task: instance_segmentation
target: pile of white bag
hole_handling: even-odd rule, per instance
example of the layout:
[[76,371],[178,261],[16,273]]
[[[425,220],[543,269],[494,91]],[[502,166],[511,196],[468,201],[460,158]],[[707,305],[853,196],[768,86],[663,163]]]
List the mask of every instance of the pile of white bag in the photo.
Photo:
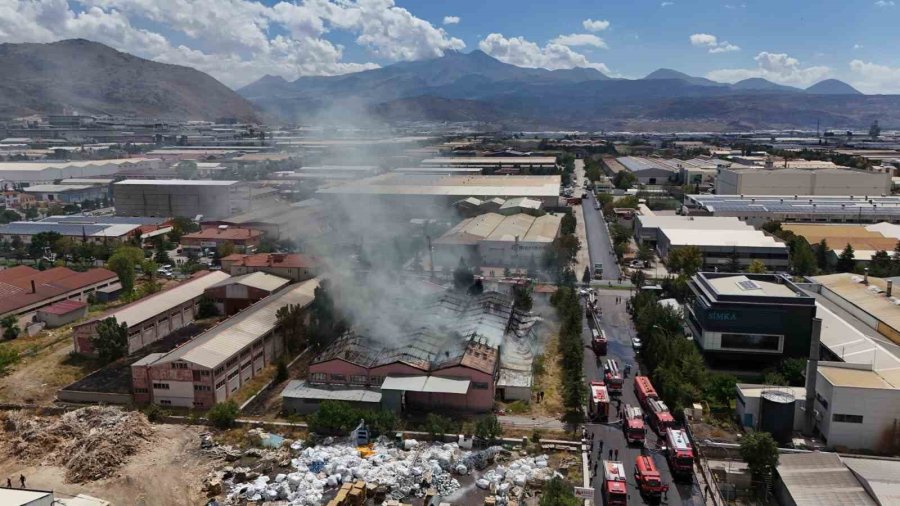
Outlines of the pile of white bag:
[[286,501],[293,506],[303,506],[321,504],[326,491],[356,480],[387,486],[391,497],[400,499],[411,496],[422,497],[426,491],[421,484],[427,478],[440,495],[448,495],[460,487],[458,481],[450,473],[465,474],[469,471],[460,461],[470,454],[460,450],[457,444],[429,444],[410,441],[404,445],[405,450],[397,448],[390,444],[375,443],[372,454],[362,459],[356,447],[343,443],[335,443],[306,448],[297,442],[290,446],[295,456],[291,461],[292,473],[276,475],[273,480],[264,475],[249,483],[234,483],[234,479],[225,481],[229,485],[228,502],[237,503],[244,501]]
[[544,482],[554,477],[557,473],[548,466],[548,455],[543,455],[535,457],[528,457],[515,460],[506,465],[500,465],[485,472],[476,482],[476,486],[482,489],[489,490],[496,495],[496,504],[506,504],[506,498],[514,490],[520,494],[529,485],[538,488],[542,486]]

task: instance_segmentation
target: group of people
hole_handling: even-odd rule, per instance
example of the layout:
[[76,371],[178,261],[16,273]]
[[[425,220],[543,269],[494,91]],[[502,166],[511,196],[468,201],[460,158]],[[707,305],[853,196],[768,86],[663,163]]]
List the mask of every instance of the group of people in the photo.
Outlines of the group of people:
[[[21,485],[20,489],[21,488],[26,488],[26,480],[23,474],[20,474],[19,480]],[[12,480],[8,476],[7,481],[6,488],[13,488]]]

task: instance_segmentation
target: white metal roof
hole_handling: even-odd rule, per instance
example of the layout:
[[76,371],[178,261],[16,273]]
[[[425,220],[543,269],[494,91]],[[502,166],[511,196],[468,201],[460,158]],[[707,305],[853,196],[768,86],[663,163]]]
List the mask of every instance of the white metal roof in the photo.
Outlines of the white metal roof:
[[24,506],[49,498],[53,497],[52,492],[39,491],[33,490],[9,488],[0,488],[0,504],[7,506]]
[[156,179],[152,180],[142,179],[127,179],[114,183],[115,185],[132,186],[144,185],[153,186],[161,186],[165,185],[178,186],[228,186],[238,184],[240,181],[226,180],[196,180],[174,179]]
[[281,394],[283,398],[313,399],[318,400],[332,400],[352,402],[360,402],[377,403],[381,401],[382,394],[379,392],[362,388],[333,388],[312,386],[301,380],[291,380],[284,389]]
[[232,277],[219,282],[210,287],[218,287],[233,284],[241,284],[250,287],[272,292],[290,283],[290,280],[264,272],[259,271],[253,273]]
[[305,307],[313,301],[315,289],[318,285],[318,279],[313,279],[302,283],[288,287],[281,291],[268,297],[203,333],[184,345],[161,358],[157,363],[165,363],[177,360],[182,360],[212,369],[217,367],[257,339],[274,329],[277,322],[276,311],[289,304],[299,305]]
[[126,323],[130,326],[136,325],[144,321],[155,317],[201,295],[207,287],[230,277],[227,273],[220,271],[215,271],[183,283],[174,288],[157,293],[135,303],[124,307],[104,317],[115,317],[118,323]]
[[751,248],[749,247],[757,247],[775,248],[787,251],[786,245],[760,231],[753,229],[730,230],[722,229],[708,229],[700,230],[689,228],[679,228],[661,227],[661,231],[668,239],[670,244],[674,246],[684,246],[695,245],[699,247],[712,247],[719,246]]
[[869,495],[851,470],[844,465],[837,454],[820,452],[797,454],[780,454],[777,473],[794,504],[801,506],[839,506],[853,505],[865,506],[878,504]]
[[468,380],[429,376],[392,377],[388,376],[381,385],[381,390],[392,390],[422,392],[437,393],[466,394],[472,381]]

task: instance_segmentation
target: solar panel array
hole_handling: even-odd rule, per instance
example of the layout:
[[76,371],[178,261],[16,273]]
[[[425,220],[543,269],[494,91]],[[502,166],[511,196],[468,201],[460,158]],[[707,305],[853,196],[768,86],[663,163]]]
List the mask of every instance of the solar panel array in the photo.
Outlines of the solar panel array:
[[710,212],[728,214],[745,212],[750,213],[764,212],[776,214],[780,213],[799,214],[839,214],[846,215],[900,217],[900,197],[888,196],[857,197],[843,196],[782,196],[697,195],[691,195],[687,198]]

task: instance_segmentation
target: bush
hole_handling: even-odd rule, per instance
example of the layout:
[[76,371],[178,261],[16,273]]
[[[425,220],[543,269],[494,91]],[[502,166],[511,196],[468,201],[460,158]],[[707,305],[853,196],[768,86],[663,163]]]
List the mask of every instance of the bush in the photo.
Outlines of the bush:
[[453,431],[453,422],[449,418],[433,413],[429,413],[426,418],[425,425],[425,429],[429,434],[432,440],[436,440],[443,439],[443,436]]
[[326,401],[321,403],[318,410],[308,419],[308,427],[310,431],[322,435],[346,435],[357,426],[360,420],[365,420],[372,437],[389,433],[395,430],[399,425],[399,421],[393,412],[386,410],[377,411],[356,409],[346,402],[334,401]]
[[223,403],[218,403],[209,410],[207,414],[207,417],[214,426],[221,429],[233,428],[239,412],[239,407],[232,399]]
[[274,379],[275,384],[281,383],[289,378],[289,373],[285,361],[282,359],[277,362],[276,369],[276,373]]
[[159,406],[155,404],[151,404],[144,408],[143,412],[147,418],[151,422],[158,422],[162,420],[162,419],[169,414]]
[[480,438],[489,441],[493,441],[502,434],[502,428],[496,416],[492,414],[489,414],[478,419],[475,428],[475,435]]
[[18,362],[19,358],[19,353],[7,346],[0,346],[0,375],[6,374],[11,366]]

